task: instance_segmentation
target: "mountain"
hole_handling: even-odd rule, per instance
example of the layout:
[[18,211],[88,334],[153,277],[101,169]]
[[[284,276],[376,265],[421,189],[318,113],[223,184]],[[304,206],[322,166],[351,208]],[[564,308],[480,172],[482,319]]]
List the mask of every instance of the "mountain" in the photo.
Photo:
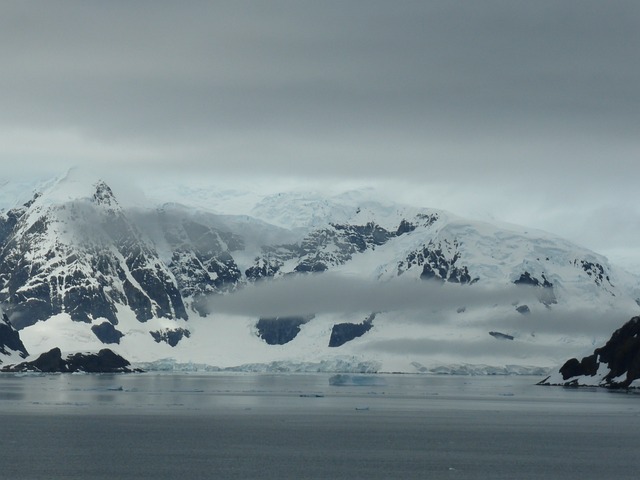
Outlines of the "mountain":
[[615,331],[605,345],[594,350],[592,354],[584,357],[580,360],[572,358],[563,364],[557,371],[538,384],[542,385],[583,386],[600,386],[610,388],[627,388],[640,378],[640,317],[634,317]]
[[0,299],[7,314],[16,328],[21,329],[65,312],[73,321],[89,323],[100,317],[113,325],[118,325],[117,305],[128,305],[141,323],[154,317],[188,318],[173,275],[122,210],[108,185],[99,181],[85,192],[76,190],[84,186],[71,181],[61,181],[48,191],[38,194],[21,208],[12,209],[0,218]]
[[578,353],[598,341],[617,319],[638,310],[639,279],[609,264],[606,258],[550,234],[515,226],[475,222],[443,211],[399,205],[377,199],[365,191],[326,197],[317,194],[283,193],[258,199],[248,215],[222,215],[217,204],[208,209],[175,202],[124,207],[106,182],[70,173],[41,189],[30,201],[0,214],[0,304],[30,352],[38,354],[59,346],[63,351],[100,350],[106,345],[134,362],[170,361],[242,368],[431,371],[532,371],[530,367],[550,367],[569,349]]

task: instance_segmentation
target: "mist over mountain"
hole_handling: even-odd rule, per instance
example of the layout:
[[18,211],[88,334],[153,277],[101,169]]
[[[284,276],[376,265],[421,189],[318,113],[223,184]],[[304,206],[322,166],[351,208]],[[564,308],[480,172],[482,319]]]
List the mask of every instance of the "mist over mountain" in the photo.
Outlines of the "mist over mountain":
[[[617,325],[639,311],[640,283],[637,277],[609,263],[605,257],[548,233],[517,226],[474,221],[440,210],[403,205],[380,199],[367,190],[325,196],[315,193],[288,192],[260,197],[237,196],[251,215],[226,214],[222,208],[233,203],[234,192],[199,192],[198,207],[185,191],[185,202],[153,202],[114,187],[102,179],[71,172],[65,176],[33,187],[33,195],[24,203],[5,208],[0,215],[0,304],[28,352],[35,355],[59,346],[63,351],[99,350],[106,345],[133,362],[167,361],[225,367],[310,369],[366,369],[409,372],[468,365],[507,372],[550,367],[569,355],[578,355],[606,337]],[[329,345],[339,331],[340,343]]]

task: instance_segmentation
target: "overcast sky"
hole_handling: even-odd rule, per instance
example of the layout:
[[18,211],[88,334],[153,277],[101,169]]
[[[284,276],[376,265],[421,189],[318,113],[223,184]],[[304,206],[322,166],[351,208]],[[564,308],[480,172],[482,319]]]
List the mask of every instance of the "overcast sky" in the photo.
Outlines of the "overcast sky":
[[9,1],[0,3],[0,152],[3,178],[61,172],[71,165],[121,171],[135,178],[162,176],[186,182],[193,178],[232,183],[237,177],[258,179],[274,188],[293,182],[322,190],[324,184],[371,185],[396,195],[400,200],[469,215],[483,215],[553,231],[610,256],[615,261],[632,260],[640,267],[640,208],[637,194],[640,171],[640,1],[377,1],[373,0],[164,2],[156,1]]

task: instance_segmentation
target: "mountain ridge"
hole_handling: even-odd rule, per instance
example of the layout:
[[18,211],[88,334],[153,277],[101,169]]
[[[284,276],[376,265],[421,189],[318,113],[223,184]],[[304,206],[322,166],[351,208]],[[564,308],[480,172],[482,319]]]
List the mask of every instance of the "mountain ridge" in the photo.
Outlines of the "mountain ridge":
[[[620,309],[622,316],[638,307],[638,279],[609,264],[602,256],[550,234],[520,226],[505,227],[464,219],[444,211],[382,203],[359,194],[326,201],[318,216],[304,209],[316,210],[320,196],[306,205],[303,194],[274,196],[259,208],[270,210],[266,217],[288,218],[297,210],[298,216],[289,229],[244,215],[223,215],[170,203],[153,208],[123,208],[107,183],[99,179],[88,183],[71,175],[55,182],[24,205],[0,214],[0,302],[16,328],[24,334],[30,352],[56,346],[53,341],[72,346],[73,339],[94,349],[106,343],[124,352],[124,357],[146,362],[169,356],[227,365],[279,361],[311,361],[346,354],[359,361],[377,356],[376,344],[391,349],[388,342],[414,336],[425,340],[424,352],[416,350],[415,358],[397,360],[398,354],[388,355],[398,361],[403,371],[414,371],[413,364],[438,363],[438,356],[426,348],[433,337],[458,338],[462,344],[504,349],[498,364],[529,361],[480,335],[498,331],[536,352],[559,342],[585,348],[591,333],[578,331],[574,342],[553,333],[525,334],[525,330],[538,331],[531,318],[546,318],[572,308]],[[458,286],[463,304],[465,291],[478,285],[499,290],[515,285],[528,285],[536,297],[523,303],[524,293],[507,303],[468,310],[462,304],[425,312],[439,320],[421,329],[406,321],[422,314],[383,310],[361,329],[374,310],[324,314],[301,324],[297,333],[287,344],[267,350],[256,330],[260,318],[216,312],[212,298],[234,294],[254,284],[329,273],[358,281],[372,281],[400,289],[398,279]],[[328,346],[333,325],[362,334],[348,339],[337,348]],[[539,352],[529,356],[532,361],[549,365],[556,359]],[[479,351],[466,364],[492,357]],[[222,348],[207,355],[207,340]],[[494,328],[484,325],[494,317]],[[237,351],[224,358],[234,346]]]

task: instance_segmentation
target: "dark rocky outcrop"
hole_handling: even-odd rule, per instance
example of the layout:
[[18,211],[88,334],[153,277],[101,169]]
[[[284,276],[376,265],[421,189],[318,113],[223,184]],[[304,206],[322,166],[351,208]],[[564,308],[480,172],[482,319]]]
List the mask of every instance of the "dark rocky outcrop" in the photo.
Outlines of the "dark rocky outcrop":
[[514,336],[495,331],[490,331],[488,334],[497,339],[506,340],[514,340]]
[[311,320],[314,316],[283,316],[281,317],[264,317],[259,319],[256,325],[258,332],[258,336],[264,340],[268,345],[283,345],[290,342],[297,336],[300,331],[300,327]]
[[577,358],[573,358],[567,361],[559,370],[564,380],[567,380],[573,377],[582,376],[593,376],[597,374],[598,368],[597,356],[595,354],[585,357],[579,361]]
[[548,281],[544,274],[541,275],[542,281],[537,278],[532,276],[528,271],[523,272],[519,278],[514,281],[514,284],[519,285],[527,285],[532,286],[549,288],[554,287],[552,283]]
[[174,329],[166,329],[155,331],[149,332],[157,343],[164,342],[168,344],[172,347],[174,347],[184,338],[190,338],[190,331],[182,328],[176,328]]
[[67,357],[67,364],[70,372],[80,371],[90,373],[130,373],[133,371],[130,367],[130,362],[109,349],[102,349],[96,354],[89,354],[79,353],[73,354]]
[[513,282],[516,285],[522,285],[526,286],[539,287],[540,289],[537,296],[539,301],[548,307],[557,302],[552,283],[546,278],[545,273],[541,274],[541,280],[533,276],[526,270],[520,277]]
[[320,273],[326,271],[329,267],[324,263],[315,259],[308,259],[310,260],[305,260],[301,262],[295,267],[294,271],[298,273]]
[[281,263],[277,261],[271,262],[269,258],[257,258],[254,265],[245,270],[245,275],[247,280],[255,282],[262,279],[272,277],[276,275],[280,269]]
[[[18,352],[18,354],[21,358],[25,358],[29,355],[20,337],[18,331],[14,329],[6,314],[2,313],[2,317],[0,319],[0,356],[9,355],[13,352]],[[1,357],[0,359],[0,363],[2,363]]]
[[398,236],[414,231],[417,227],[416,225],[404,219],[403,219],[395,233],[397,237]]
[[62,358],[61,352],[59,348],[55,348],[42,354],[34,360],[29,362],[24,362],[12,367],[3,368],[3,371],[33,371],[46,373],[61,372],[69,372],[66,363]]
[[98,325],[93,325],[91,328],[92,331],[101,342],[105,344],[120,344],[120,339],[124,336],[123,333],[116,329],[110,322],[104,322]]
[[398,267],[398,274],[400,275],[405,271],[415,267],[422,267],[420,278],[424,280],[436,280],[442,282],[446,282],[462,284],[473,284],[480,279],[476,277],[472,279],[467,266],[458,264],[461,257],[457,241],[451,241],[445,240],[437,243],[432,241],[419,250],[411,252],[403,262],[399,262]]
[[611,282],[610,277],[606,269],[601,263],[584,260],[576,260],[574,264],[581,267],[584,271],[588,275],[593,279],[597,286],[602,286],[606,282],[610,286],[612,286]]
[[358,252],[362,252],[373,245],[383,245],[391,238],[395,236],[396,234],[387,230],[372,222],[362,225],[345,225],[333,224],[332,226],[337,232],[342,233],[344,238],[346,238],[351,245],[355,246]]
[[[336,223],[309,233],[299,243],[270,246],[263,247],[262,255],[255,259],[255,264],[244,271],[248,281],[254,281],[277,274],[285,263],[291,260],[296,260],[296,265],[292,271],[299,273],[316,273],[323,272],[334,266],[341,265],[352,259],[355,254],[364,252],[385,244],[391,239],[415,230],[416,226],[403,219],[396,231],[388,230],[373,222],[369,222],[363,225],[341,224]],[[421,218],[425,223],[428,219]]]
[[527,306],[529,305],[521,305],[516,307],[516,311],[521,314],[526,315],[531,313],[530,308]]
[[350,341],[363,335],[369,331],[373,326],[373,321],[376,317],[376,313],[372,313],[369,317],[361,323],[357,324],[349,323],[343,323],[333,325],[328,347],[339,347]]
[[[595,349],[593,354],[585,357],[580,360],[576,358],[571,358],[560,367],[559,372],[560,378],[555,379],[553,375],[539,383],[545,385],[598,385],[609,388],[628,388],[633,381],[640,378],[640,317],[634,317],[614,333],[604,346]],[[606,367],[606,373],[602,374],[602,366]]]
[[53,373],[72,373],[76,372],[97,373],[129,373],[140,370],[132,370],[130,367],[130,362],[108,349],[103,349],[96,353],[78,353],[72,354],[63,359],[59,348],[55,348],[42,354],[33,361],[3,367],[0,371],[5,372],[30,372]]

